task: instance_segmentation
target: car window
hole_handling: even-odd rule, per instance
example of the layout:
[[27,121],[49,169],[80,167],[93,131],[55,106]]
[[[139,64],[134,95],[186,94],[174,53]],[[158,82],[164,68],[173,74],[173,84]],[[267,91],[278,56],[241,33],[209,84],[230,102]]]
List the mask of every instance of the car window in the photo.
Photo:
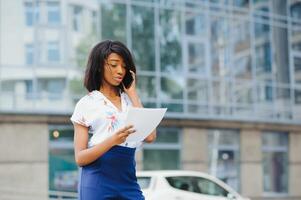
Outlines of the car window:
[[176,177],[166,177],[166,179],[171,187],[182,190],[186,191],[195,192],[195,190],[192,183],[193,177],[185,176],[178,176]]
[[202,194],[217,196],[220,196],[227,197],[228,191],[226,190],[216,183],[210,180],[204,178],[198,177],[196,177],[195,180],[196,181],[195,183],[198,188],[199,192]]
[[146,189],[150,187],[151,177],[137,177],[137,181],[140,186],[141,189]]

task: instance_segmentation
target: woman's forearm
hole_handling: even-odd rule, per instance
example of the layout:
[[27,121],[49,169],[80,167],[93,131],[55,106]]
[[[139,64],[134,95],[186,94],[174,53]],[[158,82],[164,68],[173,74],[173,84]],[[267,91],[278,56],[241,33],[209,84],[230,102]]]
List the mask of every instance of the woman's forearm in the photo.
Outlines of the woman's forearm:
[[77,152],[76,159],[76,163],[80,166],[84,166],[89,164],[96,160],[105,153],[111,148],[115,145],[115,144],[112,138],[108,138],[102,142],[93,146],[93,147],[81,150]]

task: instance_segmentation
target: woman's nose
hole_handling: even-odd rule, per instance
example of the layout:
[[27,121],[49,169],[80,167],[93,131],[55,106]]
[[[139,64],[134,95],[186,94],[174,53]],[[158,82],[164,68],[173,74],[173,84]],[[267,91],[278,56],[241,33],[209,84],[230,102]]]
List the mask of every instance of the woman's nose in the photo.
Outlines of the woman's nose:
[[118,75],[119,74],[123,74],[125,70],[122,66],[123,65],[118,65],[117,70]]

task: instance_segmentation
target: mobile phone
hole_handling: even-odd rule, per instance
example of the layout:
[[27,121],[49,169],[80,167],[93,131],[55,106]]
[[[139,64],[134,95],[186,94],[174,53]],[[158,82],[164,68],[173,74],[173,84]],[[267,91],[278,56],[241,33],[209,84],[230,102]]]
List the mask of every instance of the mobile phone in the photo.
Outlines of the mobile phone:
[[131,85],[133,81],[133,79],[132,75],[128,69],[126,72],[126,74],[123,80],[123,85],[124,83],[125,88],[129,88]]

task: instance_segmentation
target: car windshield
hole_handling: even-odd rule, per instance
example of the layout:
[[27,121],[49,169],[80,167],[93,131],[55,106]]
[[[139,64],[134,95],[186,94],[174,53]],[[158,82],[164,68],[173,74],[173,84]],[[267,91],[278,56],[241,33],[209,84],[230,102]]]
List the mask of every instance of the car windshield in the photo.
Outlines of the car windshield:
[[140,185],[141,189],[145,189],[149,188],[151,179],[151,177],[147,177],[143,176],[145,177],[137,177],[138,184]]

